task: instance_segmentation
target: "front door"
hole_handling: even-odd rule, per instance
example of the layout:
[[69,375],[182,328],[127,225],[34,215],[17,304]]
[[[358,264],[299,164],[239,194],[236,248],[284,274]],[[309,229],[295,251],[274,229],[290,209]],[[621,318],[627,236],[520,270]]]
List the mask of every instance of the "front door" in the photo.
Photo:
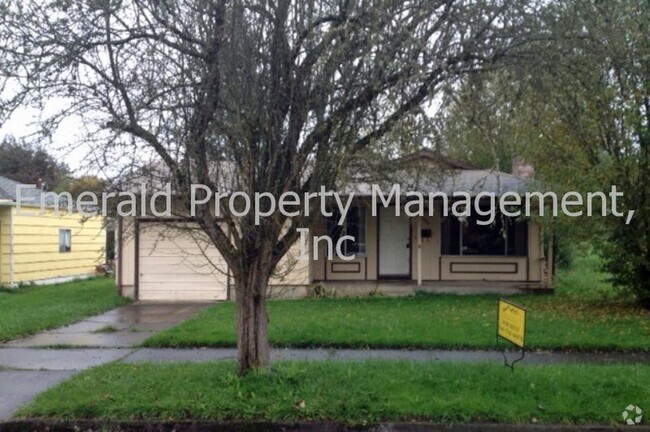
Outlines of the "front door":
[[396,216],[394,207],[385,208],[380,206],[379,219],[379,277],[408,277],[410,273],[410,261],[409,257],[410,253],[410,233],[409,218],[403,215]]

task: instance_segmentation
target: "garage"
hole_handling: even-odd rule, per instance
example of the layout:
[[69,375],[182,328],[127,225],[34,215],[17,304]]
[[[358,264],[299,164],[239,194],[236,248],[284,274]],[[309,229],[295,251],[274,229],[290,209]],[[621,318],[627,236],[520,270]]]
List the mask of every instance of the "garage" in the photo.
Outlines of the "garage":
[[228,275],[226,262],[206,236],[196,225],[180,222],[139,222],[136,253],[138,254],[137,275],[138,298],[142,300],[157,301],[205,301],[226,300],[228,290]]

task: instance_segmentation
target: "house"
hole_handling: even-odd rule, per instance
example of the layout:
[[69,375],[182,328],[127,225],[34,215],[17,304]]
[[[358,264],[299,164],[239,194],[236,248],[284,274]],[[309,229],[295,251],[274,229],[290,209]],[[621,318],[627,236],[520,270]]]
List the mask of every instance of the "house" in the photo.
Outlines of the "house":
[[[23,184],[20,191],[21,205],[18,205],[20,183],[0,176],[0,286],[13,287],[30,283],[42,284],[60,282],[94,275],[96,266],[103,262],[103,252],[106,240],[106,235],[101,217],[84,218],[78,213],[67,214],[63,211],[59,213],[50,205],[53,201],[40,189],[34,186],[28,187]],[[40,203],[42,196],[46,202],[45,212],[41,212]]]
[[[318,250],[309,248],[309,260],[297,260],[299,245],[295,245],[280,264],[278,273],[270,281],[269,291],[272,296],[306,296],[314,285],[333,289],[343,294],[366,294],[371,292],[406,293],[437,287],[470,289],[484,285],[534,290],[549,288],[549,275],[541,224],[532,220],[498,217],[489,225],[478,224],[476,215],[459,219],[452,215],[443,216],[443,201],[435,198],[433,215],[409,217],[403,211],[396,215],[397,196],[373,216],[371,202],[372,186],[359,181],[350,185],[348,193],[354,192],[354,202],[343,225],[339,226],[330,219],[310,228],[310,237],[326,234],[335,239],[345,234],[354,236],[355,240],[342,243],[345,255],[355,255],[355,259],[328,258],[325,243],[318,243]],[[118,221],[117,262],[117,284],[122,295],[143,300],[218,300],[231,298],[232,281],[226,263],[198,228],[186,219],[168,220],[153,218],[125,218]],[[398,177],[405,190],[415,190],[423,193],[465,191],[474,198],[482,192],[490,192],[498,196],[508,191],[523,192],[529,182],[524,178],[508,173],[476,169],[462,162],[443,157],[429,150],[423,150],[395,162],[403,168]],[[513,172],[529,172],[516,165]],[[398,205],[403,207],[406,201],[402,198]]]

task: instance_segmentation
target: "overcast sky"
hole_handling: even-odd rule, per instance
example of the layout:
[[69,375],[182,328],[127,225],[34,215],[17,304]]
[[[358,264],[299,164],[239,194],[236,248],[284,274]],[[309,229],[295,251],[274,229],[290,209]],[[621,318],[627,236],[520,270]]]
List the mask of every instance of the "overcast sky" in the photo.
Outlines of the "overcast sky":
[[[51,146],[47,145],[47,150],[55,157],[69,166],[71,170],[78,174],[83,174],[87,170],[82,168],[85,164],[89,148],[74,148],[74,144],[80,142],[82,137],[83,127],[80,119],[72,118],[67,118],[59,127],[53,135],[52,139],[53,143]],[[17,138],[25,138],[39,129],[35,123],[39,120],[40,111],[32,108],[21,108],[15,112],[10,119],[0,129],[0,139],[4,139],[5,136],[12,135]]]

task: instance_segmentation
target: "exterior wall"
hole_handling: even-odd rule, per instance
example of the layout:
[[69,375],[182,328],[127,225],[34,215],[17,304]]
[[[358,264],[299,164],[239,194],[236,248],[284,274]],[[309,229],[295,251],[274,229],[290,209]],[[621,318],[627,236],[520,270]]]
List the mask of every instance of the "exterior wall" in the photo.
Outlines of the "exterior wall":
[[[318,259],[311,261],[313,280],[320,281],[324,280],[339,281],[352,281],[373,280],[377,280],[377,267],[378,235],[377,218],[372,216],[370,208],[365,201],[357,201],[352,205],[366,205],[366,255],[357,254],[357,258],[349,261],[339,259],[335,256],[332,260],[327,261],[327,249],[324,241],[319,243]],[[325,221],[322,221],[314,230],[315,236],[320,236],[326,234]]]
[[[422,281],[483,281],[506,282],[543,282],[543,271],[546,259],[543,255],[541,225],[530,221],[528,229],[528,256],[464,256],[440,255],[440,232],[441,226],[440,209],[436,209],[433,217],[420,218],[421,230],[431,230],[431,237],[422,239],[421,247]],[[343,261],[336,258],[330,261],[326,261],[325,246],[321,244],[317,261],[312,259],[312,276],[314,281],[371,281],[379,279],[377,269],[378,243],[377,219],[368,209],[366,213],[367,221],[367,254],[352,261]],[[411,280],[417,280],[418,268],[417,217],[411,220]],[[324,222],[314,229],[315,236],[325,234]]]
[[441,279],[447,281],[527,281],[527,264],[528,260],[526,257],[504,256],[441,256]]
[[541,227],[538,223],[530,222],[528,226],[528,252],[526,257],[510,256],[460,256],[444,255],[440,257],[441,280],[448,281],[502,281],[525,282],[542,282],[542,270],[545,264],[545,259],[542,249]]
[[10,268],[11,254],[11,219],[12,207],[0,207],[0,286],[9,286],[11,282]]
[[[422,280],[426,282],[436,281],[445,282],[509,282],[544,283],[543,271],[546,262],[542,248],[541,227],[538,223],[530,222],[528,230],[528,257],[506,256],[453,256],[440,254],[440,232],[441,226],[440,211],[435,216],[422,218],[420,222],[422,230],[431,230],[431,237],[421,239]],[[297,259],[300,253],[300,243],[296,243],[281,261],[275,274],[271,279],[269,285],[269,297],[302,297],[308,294],[307,286],[316,281],[325,281],[358,283],[364,281],[378,281],[378,229],[377,218],[372,216],[368,208],[366,214],[366,231],[367,253],[350,262],[336,259],[330,261],[326,260],[325,244],[321,242],[317,260],[302,261]],[[118,224],[117,261],[117,283],[121,283],[122,295],[133,298],[136,282],[136,269],[135,264],[137,253],[134,219],[124,219],[122,223],[122,235]],[[417,280],[417,219],[412,219],[411,224],[411,281]],[[315,226],[311,233],[316,236],[325,234],[325,221]],[[314,257],[310,247],[309,256]],[[232,284],[231,277],[227,283]]]
[[[136,237],[136,220],[131,218],[126,218],[118,222],[116,233],[116,283],[121,290],[121,295],[131,298],[136,298],[136,279],[138,271],[136,267],[136,259],[146,245],[142,245],[142,231],[144,225],[154,225],[150,222],[140,222],[138,227],[139,233]],[[297,241],[279,263],[276,273],[269,281],[269,296],[305,296],[306,288],[311,282],[311,269],[309,265],[309,260],[299,260],[300,250],[300,245]],[[215,247],[211,246],[207,249],[209,254],[214,255],[219,254]],[[229,276],[226,284],[231,284],[232,280]],[[179,230],[179,236],[188,235]],[[227,267],[223,270],[227,273]]]
[[[422,230],[426,229],[431,230],[431,238],[422,238],[421,249],[422,275],[422,280],[439,280],[440,276],[440,270],[439,266],[440,262],[440,229],[441,219],[437,210],[432,217],[428,217],[420,218],[420,225]],[[418,250],[417,231],[417,218],[413,218],[411,222],[411,280],[417,280],[417,273],[418,261],[417,254]]]
[[[22,208],[20,215],[14,207],[10,209],[13,220],[13,244],[14,284],[92,275],[95,273],[95,267],[102,263],[106,237],[102,217],[97,217],[84,220],[80,214],[54,214],[50,212],[44,215],[39,214],[39,209]],[[6,233],[10,233],[3,216],[2,237],[2,253],[3,283],[8,254],[9,240]],[[71,252],[59,252],[59,229],[71,229]]]
[[162,223],[156,222],[140,222],[138,243],[139,249],[138,271],[139,279],[138,289],[139,299],[159,301],[208,301],[227,299],[228,275],[227,266],[221,255],[201,229],[194,224],[183,222]]
[[[288,286],[295,286],[308,285],[311,279],[310,272],[309,259],[300,259],[300,251],[301,253],[300,241],[297,241],[289,250],[285,256],[280,261],[274,274],[269,281],[269,285]],[[309,250],[307,250],[307,256],[309,256]]]
[[135,298],[135,256],[136,252],[135,245],[135,238],[134,219],[122,219],[118,224],[116,231],[116,253],[115,257],[116,261],[116,282],[122,296],[130,298]]

